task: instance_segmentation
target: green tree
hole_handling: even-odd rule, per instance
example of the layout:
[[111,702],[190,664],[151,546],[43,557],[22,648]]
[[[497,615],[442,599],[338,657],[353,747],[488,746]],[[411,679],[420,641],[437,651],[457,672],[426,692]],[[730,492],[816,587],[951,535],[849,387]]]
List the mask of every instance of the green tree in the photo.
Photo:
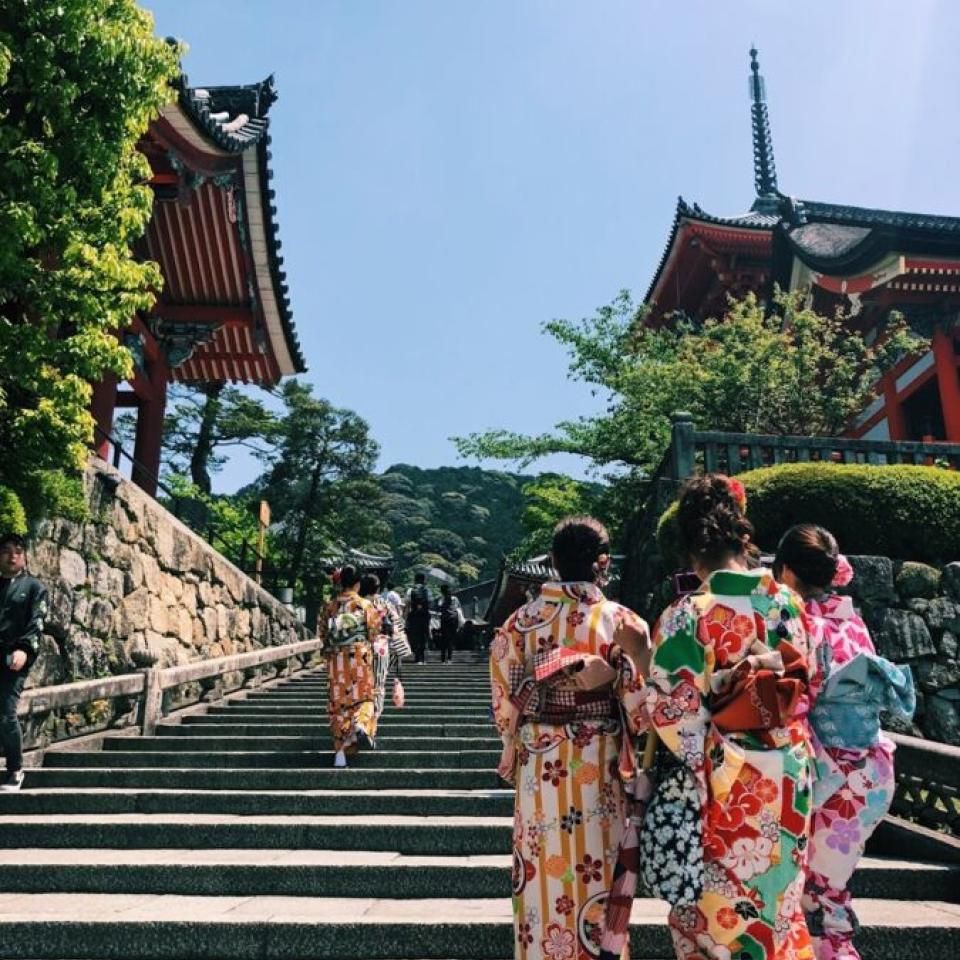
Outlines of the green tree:
[[279,420],[260,400],[234,387],[214,383],[198,388],[177,388],[172,394],[164,425],[163,446],[168,468],[179,474],[189,472],[192,483],[201,491],[209,495],[212,488],[212,474],[222,469],[231,450],[245,449],[263,457],[268,456],[272,445],[279,438]]
[[527,535],[514,552],[518,559],[549,552],[552,530],[561,519],[568,516],[598,513],[599,502],[596,487],[557,473],[548,473],[523,486],[524,505],[521,520]]
[[257,486],[259,494],[269,501],[279,524],[275,540],[287,570],[288,586],[302,585],[310,608],[317,600],[317,579],[321,560],[345,546],[384,540],[388,529],[379,518],[381,490],[370,475],[380,448],[369,435],[368,423],[352,411],[339,408],[313,395],[311,386],[294,379],[283,384],[281,394],[285,409],[277,427],[278,444],[266,455],[267,471]]
[[695,325],[684,320],[663,328],[645,325],[646,313],[625,290],[611,303],[581,322],[553,320],[544,329],[568,350],[570,376],[584,381],[608,401],[603,414],[559,423],[553,432],[531,437],[500,430],[456,439],[461,455],[519,461],[525,465],[551,453],[566,452],[587,457],[596,467],[618,466],[640,477],[657,466],[669,443],[671,414],[678,409],[689,410],[702,429],[818,436],[839,434],[847,422],[873,398],[877,377],[907,352],[920,347],[899,316],[891,315],[881,336],[870,345],[841,312],[830,318],[804,306],[802,294],[776,294],[774,309],[769,311],[753,295],[731,301],[724,316]]
[[81,508],[79,478],[93,433],[90,384],[110,372],[122,377],[131,374],[131,359],[113,333],[151,306],[162,281],[157,266],[135,261],[131,248],[146,228],[152,208],[149,165],[135,147],[151,120],[172,96],[171,82],[178,72],[178,50],[153,36],[153,18],[130,0],[5,0],[0,10],[0,260],[0,479],[35,517],[44,507],[78,512]]

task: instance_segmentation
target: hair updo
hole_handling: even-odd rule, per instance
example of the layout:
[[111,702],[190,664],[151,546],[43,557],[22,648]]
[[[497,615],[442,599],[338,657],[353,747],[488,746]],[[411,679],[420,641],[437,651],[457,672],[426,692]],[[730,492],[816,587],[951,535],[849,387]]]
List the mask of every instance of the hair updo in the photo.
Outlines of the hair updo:
[[773,568],[775,576],[780,577],[785,566],[789,568],[805,587],[824,590],[831,586],[837,573],[839,561],[839,549],[835,537],[825,528],[812,524],[800,524],[792,527],[785,533],[778,546]]
[[349,589],[357,585],[360,580],[360,575],[356,567],[351,564],[346,564],[340,570],[340,585],[344,590]]
[[747,548],[754,531],[727,477],[719,474],[710,474],[688,480],[682,489],[677,512],[677,523],[681,549],[690,560],[710,564],[719,562],[731,554],[742,554]]
[[359,594],[364,597],[376,595],[379,591],[381,586],[380,578],[375,574],[369,573],[361,576],[359,583]]
[[594,581],[597,572],[594,566],[602,554],[609,553],[610,545],[610,537],[604,525],[593,517],[577,516],[564,519],[555,527],[552,542],[552,559],[562,581]]

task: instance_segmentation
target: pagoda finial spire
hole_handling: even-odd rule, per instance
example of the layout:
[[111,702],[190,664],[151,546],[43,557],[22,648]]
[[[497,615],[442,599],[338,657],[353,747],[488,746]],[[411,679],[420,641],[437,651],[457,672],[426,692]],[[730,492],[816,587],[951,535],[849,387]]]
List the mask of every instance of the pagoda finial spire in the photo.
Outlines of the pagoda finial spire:
[[752,46],[750,51],[751,65],[750,88],[755,184],[758,201],[776,197],[778,193],[777,176],[765,92],[764,80],[759,71],[758,54],[756,47]]

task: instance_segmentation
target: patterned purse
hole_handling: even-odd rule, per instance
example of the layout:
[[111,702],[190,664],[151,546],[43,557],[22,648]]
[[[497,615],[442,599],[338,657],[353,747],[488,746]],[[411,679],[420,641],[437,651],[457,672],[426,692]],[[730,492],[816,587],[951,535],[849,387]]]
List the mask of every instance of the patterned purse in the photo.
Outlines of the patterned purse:
[[650,895],[666,900],[672,906],[695,905],[702,894],[704,885],[703,834],[700,801],[693,773],[662,746],[658,751],[655,732],[650,732],[644,765],[652,764],[653,792],[644,812],[642,828],[639,835],[639,849],[640,879]]

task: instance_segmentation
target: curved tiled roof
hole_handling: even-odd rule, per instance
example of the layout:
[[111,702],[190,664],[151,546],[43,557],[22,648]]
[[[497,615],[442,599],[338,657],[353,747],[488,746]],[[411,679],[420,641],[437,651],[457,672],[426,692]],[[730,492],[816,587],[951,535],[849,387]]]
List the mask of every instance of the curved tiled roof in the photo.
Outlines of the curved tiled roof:
[[752,229],[760,231],[773,229],[781,219],[779,214],[772,214],[756,210],[751,210],[743,214],[730,217],[722,217],[709,214],[696,203],[689,204],[679,195],[674,218],[665,247],[644,298],[645,303],[649,302],[670,256],[682,220],[687,219],[724,226]]
[[274,190],[268,185],[274,174],[269,164],[272,159],[268,112],[278,97],[273,74],[256,84],[206,87],[191,87],[186,76],[182,74],[179,83],[179,102],[186,114],[204,137],[226,152],[238,155],[255,148],[258,156],[260,194],[269,270],[286,343],[295,371],[304,373],[306,365],[294,325],[286,275],[282,268],[283,258],[279,252],[281,247]]

